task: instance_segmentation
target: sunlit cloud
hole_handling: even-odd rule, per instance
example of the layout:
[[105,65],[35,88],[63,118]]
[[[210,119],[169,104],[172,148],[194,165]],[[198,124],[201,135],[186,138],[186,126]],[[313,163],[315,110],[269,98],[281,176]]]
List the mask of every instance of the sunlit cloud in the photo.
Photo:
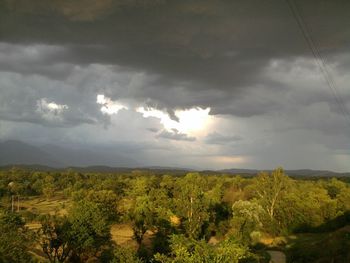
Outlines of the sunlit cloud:
[[50,103],[47,98],[43,98],[37,101],[37,107],[36,112],[40,114],[42,117],[43,118],[47,120],[59,120],[61,119],[61,115],[63,112],[64,111],[69,109],[70,108],[66,105],[62,104],[58,104],[52,101]]
[[210,108],[203,109],[199,107],[183,110],[175,110],[175,116],[178,117],[178,121],[171,119],[168,113],[151,107],[137,107],[136,111],[143,114],[143,117],[147,118],[152,117],[160,119],[160,123],[163,125],[166,130],[171,131],[176,130],[182,133],[194,133],[201,130],[205,129],[209,123],[211,118],[209,114]]
[[144,118],[151,118],[149,117],[157,118],[166,131],[175,134],[174,130],[177,134],[196,134],[201,131],[205,130],[211,121],[213,117],[209,115],[211,109],[209,107],[205,109],[198,107],[194,107],[189,109],[181,110],[175,110],[174,115],[177,120],[171,117],[168,112],[158,109],[151,107],[142,106],[138,106],[134,107],[121,102],[115,101],[108,97],[102,94],[97,95],[96,103],[102,105],[100,109],[102,113],[109,115],[116,114],[123,109],[128,110],[132,109],[139,113],[141,113]]
[[127,106],[115,101],[113,101],[109,98],[104,96],[103,94],[99,94],[98,96],[97,94],[97,100],[96,102],[102,106],[100,109],[102,113],[110,115],[115,114],[117,114],[120,110],[125,109],[127,110],[128,108]]

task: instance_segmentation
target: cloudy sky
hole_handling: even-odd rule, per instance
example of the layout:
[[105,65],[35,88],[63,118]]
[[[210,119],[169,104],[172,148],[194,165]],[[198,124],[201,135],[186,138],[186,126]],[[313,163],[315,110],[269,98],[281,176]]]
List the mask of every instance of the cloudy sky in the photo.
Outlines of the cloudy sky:
[[[94,150],[108,149],[135,160],[142,165],[150,165],[216,169],[232,167],[266,169],[282,166],[288,169],[309,168],[350,171],[350,15],[350,1],[331,0],[289,1],[298,11],[295,17],[287,1],[277,0],[210,0],[99,0],[54,0],[50,1],[32,0],[0,0],[0,140],[14,139],[39,145],[51,144]],[[325,67],[320,67],[298,25],[298,14],[302,19],[307,32],[315,45]],[[332,85],[328,85],[325,76],[325,69]]]

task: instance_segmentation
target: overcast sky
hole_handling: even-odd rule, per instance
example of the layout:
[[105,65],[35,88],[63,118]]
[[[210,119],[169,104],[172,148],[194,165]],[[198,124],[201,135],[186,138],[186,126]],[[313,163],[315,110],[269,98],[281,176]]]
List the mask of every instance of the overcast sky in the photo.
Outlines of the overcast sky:
[[0,0],[0,140],[13,139],[40,145],[48,144],[95,149],[109,149],[136,160],[142,165],[174,166],[206,169],[233,168],[249,168],[266,169],[282,166],[288,169],[306,168],[350,171],[350,94],[350,1],[326,0],[294,1],[313,41],[317,47],[336,89],[332,90],[326,81],[286,1],[276,0],[206,1],[172,0],[54,0],[50,1],[32,0]]

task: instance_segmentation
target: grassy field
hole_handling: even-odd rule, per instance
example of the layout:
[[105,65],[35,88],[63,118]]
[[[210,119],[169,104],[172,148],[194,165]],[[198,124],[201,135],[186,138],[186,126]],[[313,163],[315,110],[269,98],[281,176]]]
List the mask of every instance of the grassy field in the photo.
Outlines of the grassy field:
[[53,215],[55,214],[62,215],[66,215],[69,208],[71,204],[71,201],[63,196],[63,194],[58,194],[51,198],[47,199],[43,197],[35,197],[22,200],[20,200],[20,205],[21,211],[27,211],[32,212],[32,213],[41,215],[42,214],[49,214]]

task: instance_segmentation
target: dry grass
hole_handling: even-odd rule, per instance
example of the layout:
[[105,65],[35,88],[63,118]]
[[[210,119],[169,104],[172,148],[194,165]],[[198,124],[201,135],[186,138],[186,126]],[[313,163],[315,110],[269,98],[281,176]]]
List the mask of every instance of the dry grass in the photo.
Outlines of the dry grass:
[[133,239],[133,232],[132,227],[128,224],[116,224],[111,227],[111,233],[112,239],[116,244],[121,245],[136,245],[136,243]]
[[21,200],[20,203],[21,210],[26,210],[36,214],[49,214],[53,215],[55,214],[63,216],[62,215],[67,215],[67,210],[70,206],[71,205],[71,201],[70,200],[65,198],[62,194],[59,194],[54,197],[49,199],[43,197],[39,197],[31,198],[25,200]]
[[[137,248],[137,244],[135,240],[133,238],[133,233],[132,226],[129,224],[116,224],[111,227],[111,232],[112,240],[117,244],[121,246],[125,246],[134,248],[136,249]],[[147,231],[144,236],[143,244],[147,247],[150,247],[151,245],[154,234],[152,231]]]
[[31,223],[26,223],[26,227],[30,230],[36,231],[37,230],[41,227],[41,224],[38,222],[29,222]]

